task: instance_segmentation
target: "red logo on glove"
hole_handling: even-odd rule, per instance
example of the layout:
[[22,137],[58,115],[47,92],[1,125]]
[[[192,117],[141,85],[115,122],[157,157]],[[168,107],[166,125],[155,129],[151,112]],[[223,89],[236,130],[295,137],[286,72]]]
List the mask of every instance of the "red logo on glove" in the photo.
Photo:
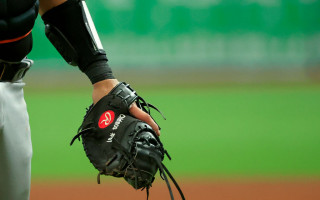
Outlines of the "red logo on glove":
[[100,116],[100,118],[98,124],[99,128],[103,129],[104,128],[108,127],[114,120],[114,116],[115,116],[113,111],[109,110],[105,112]]

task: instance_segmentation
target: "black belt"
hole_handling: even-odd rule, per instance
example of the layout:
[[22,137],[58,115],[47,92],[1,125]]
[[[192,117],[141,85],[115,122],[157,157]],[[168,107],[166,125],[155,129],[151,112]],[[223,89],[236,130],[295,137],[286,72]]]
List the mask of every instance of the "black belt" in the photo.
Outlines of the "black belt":
[[33,61],[29,59],[24,59],[20,62],[18,63],[14,63],[2,62],[0,59],[0,82],[14,82],[23,78],[33,63]]

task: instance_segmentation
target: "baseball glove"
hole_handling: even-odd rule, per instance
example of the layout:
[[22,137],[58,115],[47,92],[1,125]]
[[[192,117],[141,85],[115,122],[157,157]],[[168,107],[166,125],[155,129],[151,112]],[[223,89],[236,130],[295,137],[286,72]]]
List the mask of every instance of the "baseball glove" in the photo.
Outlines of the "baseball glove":
[[150,114],[150,108],[153,108],[160,112],[157,108],[152,105],[147,103],[126,83],[119,83],[111,92],[94,105],[92,105],[88,108],[82,124],[79,129],[77,134],[72,140],[70,146],[77,139],[82,138],[82,143],[86,154],[93,166],[99,171],[97,180],[100,185],[100,175],[108,175],[116,177],[122,177],[132,186],[136,189],[146,189],[147,193],[147,200],[149,195],[149,190],[155,178],[155,175],[159,169],[161,178],[166,181],[171,198],[174,199],[167,175],[171,178],[183,199],[185,199],[183,194],[179,186],[169,171],[162,162],[165,155],[171,160],[170,156],[164,148],[163,145],[153,129],[147,124],[137,119],[130,115],[129,110],[130,106],[135,102],[140,109]]

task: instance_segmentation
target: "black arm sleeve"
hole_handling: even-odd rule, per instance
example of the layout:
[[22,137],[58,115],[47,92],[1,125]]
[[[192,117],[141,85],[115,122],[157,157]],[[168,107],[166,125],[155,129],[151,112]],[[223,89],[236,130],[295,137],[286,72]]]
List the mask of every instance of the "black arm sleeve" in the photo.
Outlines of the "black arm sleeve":
[[[92,83],[107,79],[113,79],[114,77],[111,69],[107,63],[108,59],[107,59],[105,51],[101,49],[97,49],[93,42],[93,40],[86,26],[81,6],[77,0],[70,0],[46,12],[42,17],[43,20],[46,25],[46,29],[49,27],[54,27],[55,32],[53,33],[46,34],[49,39],[63,57],[69,62],[79,66],[80,70],[88,76]],[[72,61],[66,59],[66,54],[68,55],[70,49],[73,49]]]

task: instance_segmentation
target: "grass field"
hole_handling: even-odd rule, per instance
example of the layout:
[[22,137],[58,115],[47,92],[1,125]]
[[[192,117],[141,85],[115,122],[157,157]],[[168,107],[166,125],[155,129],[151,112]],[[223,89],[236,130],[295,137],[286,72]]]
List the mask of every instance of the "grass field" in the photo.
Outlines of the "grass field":
[[[162,120],[160,115],[154,112],[155,117],[162,128],[161,138],[173,158],[170,162],[166,160],[168,166],[175,175],[192,177],[210,175],[220,177],[238,177],[264,176],[268,177],[289,176],[307,176],[318,177],[320,173],[320,122],[320,85],[274,85],[236,86],[176,87],[159,87],[155,89],[135,87],[146,100],[158,106],[167,118],[167,121]],[[30,119],[34,152],[32,169],[33,179],[41,178],[92,177],[96,177],[96,171],[91,165],[85,155],[80,142],[75,142],[71,148],[69,144],[82,120],[85,110],[85,106],[91,103],[90,89],[64,89],[36,90],[26,87],[25,93]]]

